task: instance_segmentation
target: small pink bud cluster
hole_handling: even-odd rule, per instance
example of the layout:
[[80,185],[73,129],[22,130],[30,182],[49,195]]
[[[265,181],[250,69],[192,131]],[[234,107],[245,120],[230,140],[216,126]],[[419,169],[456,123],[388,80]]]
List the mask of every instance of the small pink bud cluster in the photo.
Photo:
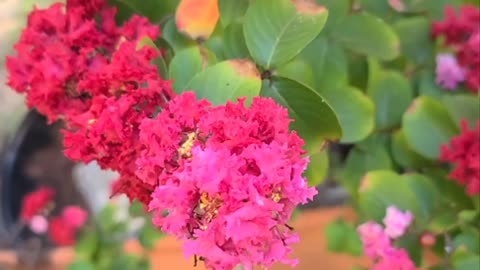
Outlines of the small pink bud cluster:
[[361,225],[357,229],[363,242],[365,254],[376,262],[372,270],[415,270],[415,266],[405,249],[399,249],[393,246],[392,241],[404,235],[413,220],[413,216],[409,211],[403,212],[393,206],[387,207],[387,214],[383,221],[385,228],[376,222],[370,221]]

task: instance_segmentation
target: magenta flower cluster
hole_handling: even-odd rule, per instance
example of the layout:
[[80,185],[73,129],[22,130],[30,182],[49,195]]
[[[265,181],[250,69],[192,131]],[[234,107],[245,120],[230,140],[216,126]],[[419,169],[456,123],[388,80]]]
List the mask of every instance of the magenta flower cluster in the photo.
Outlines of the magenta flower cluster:
[[405,249],[400,249],[395,247],[392,242],[402,236],[403,236],[413,220],[413,216],[409,211],[403,212],[395,207],[391,206],[387,208],[386,216],[383,221],[385,228],[381,225],[373,221],[370,221],[361,225],[357,229],[360,235],[364,248],[365,254],[371,259],[375,261],[375,263],[372,269],[375,270],[416,270],[415,266]]

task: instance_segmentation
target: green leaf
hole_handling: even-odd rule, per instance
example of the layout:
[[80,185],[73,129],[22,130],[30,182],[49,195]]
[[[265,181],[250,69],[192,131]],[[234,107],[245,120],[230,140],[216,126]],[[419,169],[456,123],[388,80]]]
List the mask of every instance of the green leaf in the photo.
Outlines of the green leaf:
[[321,88],[317,89],[321,96],[324,97],[336,113],[343,131],[341,142],[348,143],[359,141],[364,139],[374,130],[374,122],[375,108],[371,99],[358,89],[346,85],[335,88]]
[[225,28],[232,23],[241,22],[249,4],[249,0],[234,0],[236,1],[228,0],[219,0],[218,3],[220,14],[220,21]]
[[345,163],[345,168],[341,176],[341,182],[354,198],[356,198],[362,177],[369,171],[376,170],[388,170],[394,168],[388,152],[385,146],[377,143],[372,145],[372,147],[367,147],[363,148],[358,145],[350,151]]
[[247,46],[253,58],[258,64],[267,69],[274,68],[289,61],[303,49],[320,33],[324,26],[328,16],[328,12],[325,8],[307,1],[291,0],[264,0],[252,2],[247,11],[245,16],[244,33]]
[[348,84],[348,64],[345,52],[340,46],[337,46],[331,42],[322,34],[321,34],[315,39],[303,50],[299,56],[302,59],[312,67],[312,69],[315,81],[315,88],[318,89],[334,88]]
[[170,46],[173,50],[175,52],[177,52],[182,49],[195,45],[195,42],[189,39],[185,36],[178,32],[174,18],[172,18],[167,21],[162,30],[162,37]]
[[138,200],[134,200],[130,205],[128,211],[129,209],[129,215],[132,217],[142,217],[146,215],[147,213],[147,212],[144,205],[140,202]]
[[108,231],[113,227],[115,226],[115,213],[116,209],[117,209],[113,203],[109,203],[99,212],[97,217],[96,219],[103,231]]
[[451,211],[447,211],[441,213],[433,218],[430,222],[427,227],[427,230],[435,234],[442,234],[451,230],[457,226],[457,217],[454,212],[453,214]]
[[453,209],[456,213],[462,210],[466,209],[470,209],[474,207],[471,198],[467,195],[465,191],[465,187],[461,185],[455,181],[447,178],[448,172],[446,169],[432,167],[424,169],[425,174],[435,181],[435,183],[441,194],[443,194],[442,198],[446,203],[448,205],[448,209]]
[[107,269],[124,270],[129,270],[133,269],[138,270],[149,270],[150,268],[150,263],[149,265],[148,257],[142,257],[134,255],[128,254],[123,254],[120,256],[114,261],[112,266]]
[[150,220],[146,220],[146,223],[142,229],[140,230],[138,238],[139,238],[139,241],[143,247],[147,249],[151,249],[155,247],[156,242],[164,236],[163,232],[161,232],[158,228],[154,227]]
[[235,100],[241,97],[247,97],[247,103],[248,105],[252,98],[260,93],[262,83],[259,72],[256,68],[255,64],[247,60],[236,59],[232,60],[224,61],[207,68],[202,72],[196,75],[185,88],[196,92],[198,99],[206,98],[215,105],[224,104],[230,100]]
[[476,96],[469,94],[459,94],[455,95],[445,95],[443,98],[443,102],[446,106],[446,107],[455,123],[460,127],[460,123],[463,118],[468,121],[470,128],[474,128],[476,125],[479,118],[480,120],[480,96]]
[[232,23],[225,29],[224,36],[224,54],[227,59],[244,58],[250,58],[248,50],[246,46],[245,39],[243,33],[243,25],[238,23]]
[[354,226],[342,220],[338,220],[334,222],[327,225],[325,233],[327,238],[327,243],[329,251],[341,253],[346,253],[351,255],[358,256],[362,255],[362,243],[358,234]]
[[324,150],[318,150],[310,155],[310,161],[306,171],[305,175],[308,181],[309,186],[317,186],[324,182],[327,176],[328,172],[329,164],[329,160],[328,151]]
[[91,260],[93,257],[99,245],[99,240],[98,235],[95,231],[91,230],[93,231],[84,231],[80,237],[75,245],[75,249],[76,255],[79,258],[87,260]]
[[335,27],[337,23],[343,19],[348,13],[350,9],[350,4],[351,6],[350,0],[316,0],[317,3],[321,5],[326,7],[329,13],[329,15],[325,28],[325,30],[330,31],[335,31]]
[[478,240],[479,235],[478,234],[478,230],[477,233],[466,232],[456,235],[453,241],[453,245],[455,249],[464,248],[474,253],[479,253],[480,251],[480,244]]
[[[163,78],[167,78],[168,70],[167,66],[163,57],[162,56],[158,56],[152,61],[157,67],[159,72],[162,77]],[[152,48],[159,52],[158,48],[155,44],[149,37],[145,36],[146,37],[141,38],[139,42],[137,44],[137,48],[135,49],[139,50],[145,46]]]
[[435,99],[441,100],[444,95],[445,95],[445,91],[441,87],[436,84],[435,79],[435,74],[431,71],[424,71],[419,74],[418,93],[420,95],[424,96],[428,96]]
[[210,37],[203,44],[206,48],[213,52],[219,61],[221,60],[225,60],[224,51],[224,31],[220,24],[216,24],[216,27],[214,31]]
[[173,58],[170,64],[169,73],[169,78],[174,80],[173,84],[173,88],[177,93],[181,93],[188,89],[186,87],[194,77],[196,75],[204,70],[211,65],[216,63],[216,58],[214,54],[207,49],[202,47],[196,46],[183,49],[177,52]]
[[447,5],[455,7],[456,11],[463,4],[463,0],[434,0],[436,1],[428,0],[408,0],[406,4],[408,11],[412,12],[423,13],[427,16],[433,20],[441,20],[444,16],[444,9]]
[[412,233],[407,233],[407,234],[403,236],[399,239],[396,242],[396,246],[397,246],[406,250],[407,251],[410,258],[415,264],[415,265],[419,266],[422,261],[424,248],[420,248],[421,244],[419,240],[420,238],[418,234]]
[[286,64],[281,66],[276,70],[275,75],[293,80],[301,83],[313,88],[315,79],[313,73],[311,66],[306,63],[303,59],[298,58],[294,58],[293,60]]
[[389,129],[400,124],[403,114],[413,99],[413,92],[407,79],[397,72],[391,71],[383,72],[379,75],[378,80],[369,83],[370,86],[367,91],[368,95],[371,97],[375,104],[376,112],[376,130],[382,130]]
[[305,85],[289,79],[279,77],[275,77],[270,81],[264,81],[261,93],[262,96],[272,97],[280,104],[288,109],[290,117],[295,120],[291,125],[292,129],[297,131],[301,137],[305,140],[310,149],[315,149],[320,146],[324,139],[333,140],[339,139],[342,135],[342,131],[337,117],[330,106],[317,92]]
[[366,89],[368,82],[368,64],[366,56],[352,53],[347,54],[348,64],[348,71],[349,83],[350,85],[359,89]]
[[401,176],[391,171],[369,171],[363,178],[359,190],[359,207],[364,219],[372,219],[379,222],[383,219],[386,213],[386,209],[390,206],[395,206],[402,210],[410,210],[415,216],[419,212],[415,193],[411,189],[406,181],[403,180]]
[[413,193],[415,193],[418,212],[415,214],[416,224],[422,226],[422,228],[427,225],[428,221],[431,220],[434,215],[438,209],[439,204],[438,203],[441,199],[440,194],[432,180],[427,176],[421,174],[415,173],[410,173],[402,175],[402,180],[405,181]]
[[425,64],[432,64],[433,56],[434,44],[431,38],[430,31],[431,33],[431,21],[424,17],[416,16],[418,17],[410,17],[399,20],[393,26],[400,39],[402,53],[408,58],[418,65]]
[[453,269],[456,270],[478,270],[479,264],[480,266],[480,255],[472,253],[463,249],[457,249],[453,255],[452,257]]
[[458,129],[450,117],[446,108],[439,102],[429,97],[421,96],[414,100],[414,101],[403,117],[403,130],[408,143],[416,152],[430,159],[437,159],[440,151],[440,146],[448,142],[450,138],[458,133]]
[[370,56],[376,57],[383,60],[391,60],[397,57],[400,52],[400,42],[394,30],[387,24],[379,18],[367,13],[362,13],[345,17],[336,27],[335,31],[332,33],[332,37],[346,47],[356,52]]
[[179,0],[144,0],[140,1],[134,0],[108,0],[110,5],[118,7],[119,11],[117,17],[121,17],[120,18],[122,22],[132,15],[135,14],[141,15],[147,17],[150,21],[155,23],[160,21],[164,17],[175,12],[175,9],[179,2]]
[[391,17],[394,13],[394,11],[390,6],[388,2],[389,1],[368,0],[359,0],[360,6],[361,6],[363,10],[365,10],[382,18],[387,18]]
[[95,266],[91,263],[87,261],[76,261],[74,262],[68,266],[68,270],[95,270]]
[[391,150],[394,161],[403,167],[406,168],[418,169],[423,167],[432,165],[431,161],[416,153],[407,142],[404,134],[403,130],[399,129],[393,133],[392,137],[391,146]]

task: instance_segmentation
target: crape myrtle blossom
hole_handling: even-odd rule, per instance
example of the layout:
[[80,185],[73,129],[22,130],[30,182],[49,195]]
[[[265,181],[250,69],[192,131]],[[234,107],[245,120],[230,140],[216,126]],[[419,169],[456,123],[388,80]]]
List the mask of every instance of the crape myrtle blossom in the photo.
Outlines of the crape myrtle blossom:
[[23,222],[30,222],[31,219],[37,215],[41,214],[50,207],[53,202],[55,196],[55,192],[53,189],[46,187],[41,187],[36,190],[29,193],[24,196],[22,200],[22,206],[20,214],[20,217]]
[[46,9],[36,9],[30,14],[27,26],[16,46],[16,56],[6,58],[9,72],[9,85],[20,93],[26,93],[27,104],[47,116],[49,122],[64,118],[67,128],[64,132],[65,153],[71,159],[84,162],[97,161],[102,168],[116,170],[121,174],[120,182],[116,184],[115,193],[126,193],[128,197],[148,203],[153,187],[145,185],[136,178],[134,172],[139,124],[144,118],[153,116],[173,95],[170,82],[161,78],[155,65],[150,62],[160,54],[153,48],[145,47],[139,48],[139,41],[145,37],[155,40],[160,35],[159,27],[150,23],[146,18],[134,15],[119,28],[114,21],[116,9],[108,7],[102,0],[79,1],[70,0],[65,4],[57,3]]
[[457,182],[457,183],[466,187],[466,192],[472,196],[480,194],[480,120],[478,120],[476,126],[472,129],[470,129],[466,120],[461,120],[461,133],[451,139],[448,145],[446,144],[441,146],[440,156],[440,160],[443,161],[449,162],[453,165],[453,169],[450,174],[449,177]]
[[245,107],[244,100],[215,107],[205,100],[197,101],[193,93],[187,92],[172,100],[155,119],[147,119],[142,122],[140,140],[144,149],[137,162],[138,166],[137,175],[148,184],[159,183],[153,194],[149,209],[155,213],[154,223],[163,230],[183,240],[185,254],[199,256],[210,269],[231,269],[241,263],[247,270],[256,265],[268,267],[278,261],[292,265],[297,261],[286,258],[291,252],[290,244],[298,241],[298,237],[287,224],[293,210],[298,204],[306,202],[316,194],[316,190],[308,187],[302,175],[309,160],[303,156],[303,142],[294,132],[290,133],[288,128],[289,122],[287,111],[266,98],[254,98],[250,108]]
[[[461,6],[459,15],[456,14],[454,7],[448,5],[445,9],[445,20],[432,23],[432,34],[434,38],[443,37],[446,45],[455,52],[456,61],[445,57],[437,58],[437,83],[448,89],[454,89],[458,83],[465,81],[465,86],[472,92],[477,94],[480,89],[480,10],[477,6],[468,4]],[[459,66],[464,71],[460,72]]]
[[405,234],[406,230],[411,224],[413,220],[413,215],[409,211],[403,212],[395,207],[391,206],[387,208],[387,212],[385,218],[382,220],[385,225],[385,232],[390,238],[395,239]]
[[458,63],[454,55],[448,54],[439,54],[436,58],[436,83],[444,88],[448,90],[455,90],[460,82],[465,81],[465,72],[461,66]]
[[403,212],[394,206],[387,207],[387,213],[384,219],[385,228],[373,221],[369,221],[359,226],[357,229],[364,247],[365,255],[374,261],[375,263],[372,269],[377,270],[414,270],[416,269],[406,250],[397,248],[392,244],[394,240],[404,235],[407,229],[413,220],[413,216],[409,211]]

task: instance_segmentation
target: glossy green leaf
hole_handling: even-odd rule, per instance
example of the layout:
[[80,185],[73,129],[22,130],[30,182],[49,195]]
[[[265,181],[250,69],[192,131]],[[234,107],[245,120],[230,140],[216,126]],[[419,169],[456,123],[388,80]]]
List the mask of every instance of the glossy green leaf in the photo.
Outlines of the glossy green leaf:
[[367,91],[368,94],[372,99],[375,104],[376,113],[375,117],[376,121],[376,130],[382,130],[389,129],[400,124],[403,114],[410,104],[413,98],[413,92],[407,79],[397,72],[390,71],[388,72],[383,72],[376,81],[371,82]]
[[249,0],[219,0],[218,3],[220,15],[220,21],[224,27],[227,27],[230,23],[241,22],[244,15],[247,9],[249,4]]
[[328,151],[324,150],[318,150],[310,154],[310,160],[309,164],[305,173],[309,186],[317,186],[321,184],[326,179],[328,172],[329,164],[329,160]]
[[421,244],[419,240],[420,240],[418,233],[410,231],[406,234],[396,241],[395,246],[406,250],[410,259],[414,262],[414,264],[418,266],[421,264],[423,257],[424,249],[419,247]]
[[243,25],[238,23],[233,23],[226,27],[224,34],[224,54],[227,59],[244,58],[250,58],[248,50],[246,46],[245,39],[243,33]]
[[408,143],[414,151],[430,159],[437,159],[439,154],[441,145],[449,142],[450,138],[458,133],[458,128],[451,118],[445,106],[441,103],[427,96],[422,96],[415,99],[403,117],[403,130]]
[[348,13],[350,9],[350,4],[351,6],[350,0],[316,0],[317,3],[321,5],[326,7],[329,12],[329,16],[325,27],[325,30],[330,31],[328,30],[335,31],[335,27],[337,23],[343,19]]
[[437,188],[432,180],[428,176],[416,173],[409,173],[401,176],[403,181],[405,181],[409,187],[415,195],[416,199],[418,212],[416,213],[415,217],[417,225],[426,226],[429,221],[430,221],[437,211],[439,206],[438,202],[441,200],[440,194]]
[[337,26],[335,30],[332,34],[333,38],[339,42],[344,46],[356,52],[370,56],[376,57],[383,60],[391,60],[397,57],[400,52],[400,41],[393,29],[387,24],[379,18],[367,13],[361,13],[345,17]]
[[146,223],[142,228],[139,233],[138,238],[140,243],[143,247],[147,249],[151,249],[155,247],[156,242],[161,239],[165,235],[158,228],[154,227],[150,220],[146,220]]
[[361,148],[363,147],[358,146],[352,149],[348,155],[345,165],[345,168],[341,176],[341,182],[354,198],[356,198],[362,177],[369,171],[376,170],[388,170],[394,168],[391,159],[385,146],[377,143],[369,147]]
[[390,206],[395,206],[402,210],[410,210],[415,216],[419,212],[415,194],[409,186],[407,182],[403,180],[401,176],[391,171],[371,171],[362,178],[359,190],[359,207],[364,219],[372,219],[379,222],[385,217],[386,209]]
[[362,9],[368,12],[385,19],[391,17],[395,12],[390,6],[388,2],[389,1],[368,0],[360,0],[358,1]]
[[185,88],[196,92],[198,99],[206,98],[215,105],[225,104],[228,100],[235,100],[241,97],[247,97],[247,104],[255,96],[259,95],[262,85],[260,75],[254,63],[253,63],[248,60],[243,60],[235,59],[221,62],[207,68],[203,71],[194,76]]
[[312,67],[312,69],[315,81],[315,88],[319,89],[336,88],[348,84],[348,63],[347,58],[343,49],[330,41],[322,34],[321,34],[316,38],[303,50],[299,56],[302,59]]
[[453,269],[456,270],[478,270],[478,268],[480,264],[480,255],[476,254],[464,249],[457,249],[453,255],[451,261],[452,259]]
[[213,52],[219,61],[225,60],[226,59],[224,55],[224,30],[221,26],[220,24],[217,24],[215,29],[211,36],[203,43],[203,46]]
[[[162,77],[162,78],[166,78],[168,73],[168,69],[164,59],[162,56],[158,56],[153,60],[152,61],[157,67],[159,72]],[[137,44],[137,51],[145,46],[152,48],[159,52],[159,50],[155,43],[149,38],[150,37],[144,36]]]
[[342,131],[337,117],[330,106],[319,94],[309,87],[295,81],[285,78],[277,77],[269,81],[264,81],[261,93],[262,96],[272,97],[281,105],[288,109],[290,117],[294,119],[291,128],[297,131],[302,138],[305,139],[310,149],[315,149],[320,146],[324,139],[333,140],[339,139],[342,135]]
[[80,261],[75,261],[69,265],[67,269],[70,270],[94,270],[96,269],[94,265],[91,263],[87,261],[79,260]]
[[275,75],[286,78],[291,79],[306,85],[313,88],[315,84],[315,81],[313,71],[310,65],[308,65],[304,59],[296,58],[288,63],[280,67],[275,71]]
[[364,55],[351,53],[347,54],[348,64],[348,72],[349,84],[352,86],[362,90],[367,88],[368,80],[368,58]]
[[470,251],[475,253],[479,253],[480,251],[480,244],[478,240],[479,235],[478,230],[476,233],[470,232],[464,232],[456,236],[455,237],[453,241],[454,248],[465,248]]
[[182,49],[195,45],[195,42],[189,39],[178,31],[174,18],[173,18],[169,20],[168,20],[164,26],[162,30],[162,37],[170,46],[173,50],[175,52],[177,52]]
[[327,239],[328,250],[334,252],[341,253],[345,253],[351,255],[358,256],[362,255],[362,243],[358,234],[355,227],[351,224],[347,223],[342,220],[338,220],[334,222],[327,225],[325,232]]
[[99,241],[98,234],[94,231],[84,231],[80,237],[75,245],[75,249],[76,255],[79,258],[86,260],[91,260],[94,255],[99,245]]
[[245,16],[244,29],[244,33],[247,46],[253,58],[258,64],[267,69],[271,69],[287,62],[299,53],[303,49],[320,33],[324,26],[329,12],[324,8],[311,2],[295,0],[263,0],[252,2],[249,7]]
[[460,123],[463,118],[468,121],[470,128],[474,128],[476,125],[479,118],[480,120],[480,96],[476,96],[469,94],[460,94],[456,95],[445,95],[443,98],[443,102],[446,106],[446,107],[455,123],[460,127]]
[[466,194],[464,186],[451,179],[447,178],[450,171],[446,168],[431,167],[429,168],[424,168],[424,173],[430,177],[435,183],[437,187],[441,194],[443,194],[442,198],[445,203],[444,204],[448,206],[449,209],[453,209],[455,212],[459,212],[465,209],[472,209],[474,206],[470,197]]
[[416,64],[432,64],[433,56],[434,44],[431,38],[431,21],[424,17],[417,16],[415,17],[410,17],[399,20],[393,26],[400,39],[402,53]]
[[132,217],[141,217],[146,215],[147,213],[145,206],[140,202],[138,200],[134,200],[130,205],[128,209],[129,211],[129,215]]
[[427,230],[432,233],[437,234],[442,234],[451,230],[457,226],[457,219],[456,214],[450,211],[445,211],[434,217],[430,222],[427,227]]
[[[464,0],[407,0],[403,0],[405,2],[407,10],[411,12],[423,13],[433,20],[441,20],[444,16],[444,10],[447,5],[455,7],[457,10],[463,4]],[[479,0],[474,0],[477,1]]]
[[436,84],[435,79],[435,74],[431,71],[424,71],[419,74],[418,83],[418,93],[419,95],[428,96],[436,99],[441,100],[445,94],[445,90],[444,90],[439,86]]
[[425,166],[431,166],[432,162],[415,152],[407,142],[403,132],[400,128],[399,130],[395,131],[392,136],[391,147],[392,156],[395,162],[405,168],[417,169],[421,168]]
[[343,131],[341,142],[348,143],[359,141],[366,138],[374,129],[375,109],[372,100],[359,90],[353,87],[347,86],[346,85],[335,88],[318,88],[317,90],[323,98],[324,97],[336,113]]
[[174,80],[173,84],[173,88],[178,94],[188,89],[186,87],[190,82],[193,78],[196,75],[204,70],[208,67],[216,63],[216,58],[214,54],[207,49],[202,47],[197,46],[194,46],[180,50],[176,53],[171,62],[169,68],[169,78]]
[[113,6],[117,6],[118,12],[117,17],[120,21],[124,21],[134,14],[141,15],[147,17],[150,21],[155,23],[159,21],[166,16],[174,13],[175,9],[179,2],[179,0],[144,0],[140,1],[134,0],[108,0],[109,4]]

